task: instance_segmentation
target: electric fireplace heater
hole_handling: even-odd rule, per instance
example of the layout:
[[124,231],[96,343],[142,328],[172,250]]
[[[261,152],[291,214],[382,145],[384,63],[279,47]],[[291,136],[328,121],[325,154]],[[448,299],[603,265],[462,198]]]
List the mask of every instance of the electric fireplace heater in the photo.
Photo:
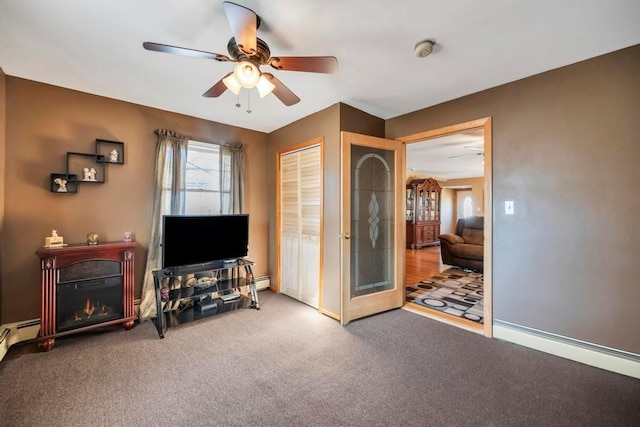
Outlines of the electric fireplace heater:
[[71,245],[61,248],[40,248],[35,252],[41,258],[42,284],[41,326],[37,341],[41,350],[48,351],[53,347],[56,337],[62,336],[98,327],[117,324],[122,324],[126,330],[132,328],[136,317],[134,311],[134,250],[136,242],[117,242],[95,245]]
[[56,318],[57,331],[61,332],[75,329],[123,317],[123,282],[121,277],[111,277],[77,282],[61,283],[57,286],[56,310],[57,320]]

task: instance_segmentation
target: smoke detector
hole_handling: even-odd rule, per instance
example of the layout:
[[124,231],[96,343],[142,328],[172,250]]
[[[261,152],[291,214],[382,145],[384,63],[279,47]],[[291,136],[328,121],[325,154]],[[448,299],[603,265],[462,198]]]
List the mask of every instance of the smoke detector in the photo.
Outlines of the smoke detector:
[[431,40],[424,40],[417,43],[414,48],[414,52],[416,57],[420,58],[425,57],[432,53],[435,42]]

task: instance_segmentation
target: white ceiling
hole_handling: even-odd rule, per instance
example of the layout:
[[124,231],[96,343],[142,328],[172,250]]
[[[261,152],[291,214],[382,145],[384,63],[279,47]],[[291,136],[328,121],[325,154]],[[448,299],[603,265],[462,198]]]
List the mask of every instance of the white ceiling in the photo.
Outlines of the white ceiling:
[[441,181],[460,178],[482,177],[484,173],[484,130],[475,130],[457,133],[407,144],[406,151],[407,176],[418,174],[433,177]]
[[[231,32],[220,0],[0,0],[0,67],[10,75],[268,133],[340,101],[385,120],[501,84],[640,43],[640,0],[347,0],[236,0],[255,11],[263,20],[257,35],[269,44],[273,56],[334,55],[339,61],[339,72],[330,75],[273,70],[263,65],[303,100],[288,108],[271,95],[260,99],[252,89],[251,114],[246,113],[246,90],[241,95],[242,108],[235,108],[236,96],[227,90],[220,98],[204,98],[200,95],[233,68],[233,64],[143,50],[142,43],[148,41],[225,54]],[[414,44],[428,38],[437,42],[433,55],[419,59],[414,56]]]

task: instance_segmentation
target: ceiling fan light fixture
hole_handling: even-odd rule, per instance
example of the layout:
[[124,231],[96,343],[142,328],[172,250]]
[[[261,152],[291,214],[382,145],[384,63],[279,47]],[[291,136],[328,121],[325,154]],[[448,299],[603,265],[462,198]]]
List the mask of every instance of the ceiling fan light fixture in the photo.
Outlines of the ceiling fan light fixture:
[[255,87],[257,84],[261,75],[261,74],[256,65],[249,61],[241,61],[235,66],[233,74],[237,80],[241,87],[248,89]]
[[275,85],[268,80],[264,75],[261,75],[256,86],[258,90],[259,94],[261,98],[272,92],[275,87]]
[[222,62],[235,63],[234,70],[226,74],[201,96],[215,98],[220,96],[228,89],[238,97],[242,88],[250,89],[259,86],[258,90],[262,98],[270,92],[286,106],[291,106],[299,102],[300,98],[271,73],[262,73],[259,67],[268,65],[275,69],[280,70],[321,73],[332,73],[337,71],[337,59],[332,56],[288,56],[272,57],[268,44],[257,37],[257,30],[260,25],[261,19],[253,10],[230,1],[223,1],[224,11],[233,33],[226,46],[229,56],[220,54],[151,42],[143,42],[143,48],[150,51],[162,52],[187,56],[211,59]]
[[222,80],[226,87],[232,92],[236,95],[238,95],[240,91],[241,87],[241,86],[234,73],[231,73],[226,77]]

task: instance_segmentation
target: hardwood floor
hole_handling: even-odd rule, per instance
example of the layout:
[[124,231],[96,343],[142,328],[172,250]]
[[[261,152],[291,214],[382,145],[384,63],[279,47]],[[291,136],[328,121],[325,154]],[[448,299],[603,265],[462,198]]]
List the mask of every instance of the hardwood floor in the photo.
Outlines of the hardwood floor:
[[405,280],[405,285],[410,286],[439,273],[451,266],[441,263],[440,246],[430,246],[419,249],[406,249]]

